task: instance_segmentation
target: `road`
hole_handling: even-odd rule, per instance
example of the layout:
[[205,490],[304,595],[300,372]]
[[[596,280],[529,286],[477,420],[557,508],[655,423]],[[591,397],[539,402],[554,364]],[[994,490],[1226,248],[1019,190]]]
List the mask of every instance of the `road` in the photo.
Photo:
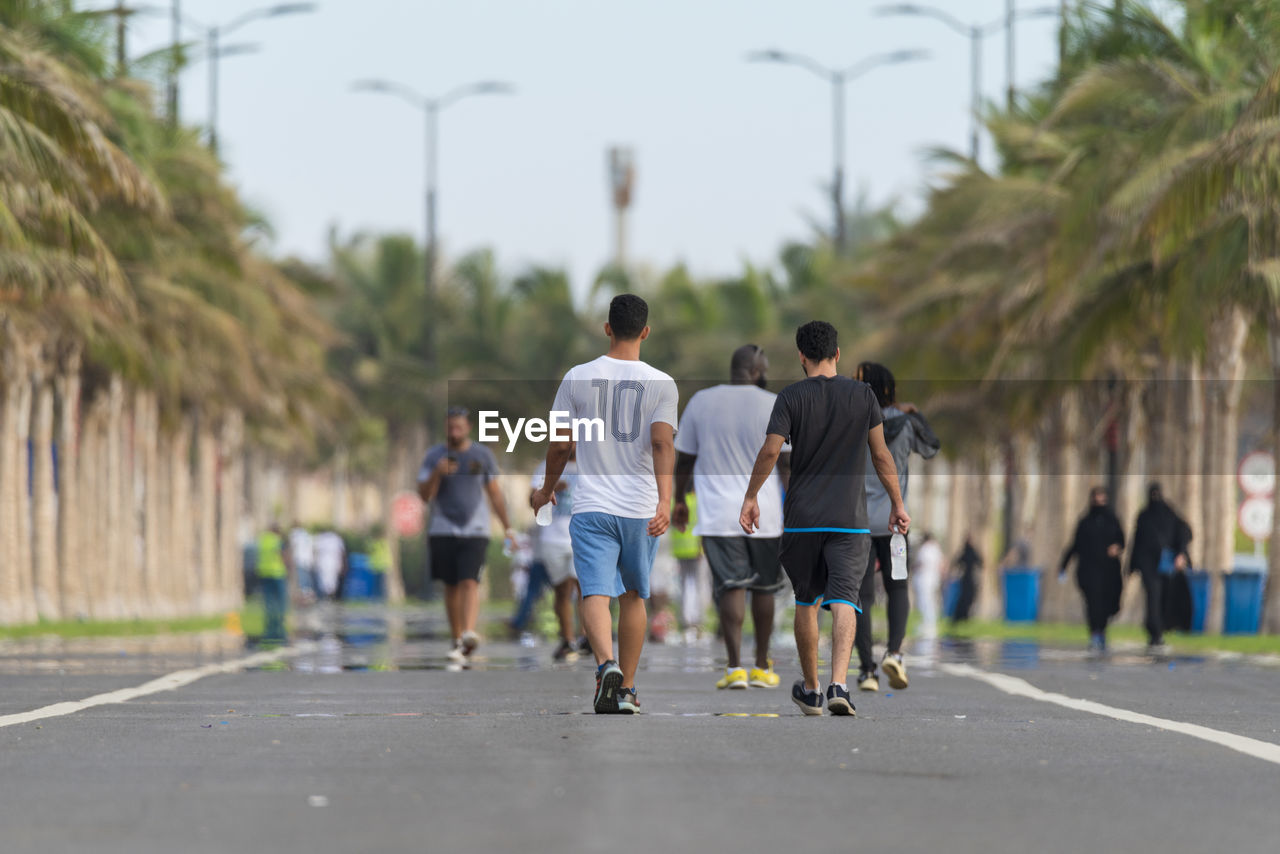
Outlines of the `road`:
[[[235,670],[248,651],[227,636],[0,646],[0,716],[144,684],[157,676],[224,661],[232,672],[208,674],[178,688],[29,721],[0,717],[0,816],[5,852],[540,852],[849,850],[979,852],[1276,852],[1280,841],[1280,670],[1266,665],[1181,659],[1159,664],[1123,653],[1100,665],[1071,650],[1044,650],[1029,644],[948,644],[914,660],[910,689],[855,696],[858,718],[803,718],[783,690],[715,691],[713,647],[653,646],[638,681],[644,714],[633,718],[590,715],[591,664],[550,666],[550,648],[489,643],[473,669],[449,672],[437,613],[359,611],[330,617],[338,628],[266,662]],[[1166,724],[1194,724],[1245,743],[1242,750],[1166,728]],[[1079,700],[1167,722],[1137,723],[1059,704]],[[1017,696],[983,680],[993,673],[1011,677],[1034,696]],[[777,657],[786,685],[796,676],[794,652],[781,647]]]

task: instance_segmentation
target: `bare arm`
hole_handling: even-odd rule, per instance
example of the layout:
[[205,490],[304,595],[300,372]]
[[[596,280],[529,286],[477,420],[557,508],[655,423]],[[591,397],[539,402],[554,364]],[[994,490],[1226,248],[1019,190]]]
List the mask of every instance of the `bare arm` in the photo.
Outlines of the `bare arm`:
[[443,478],[455,473],[458,465],[456,460],[451,460],[446,453],[432,469],[429,478],[418,483],[418,493],[423,502],[428,504],[436,497]]
[[774,469],[785,440],[781,435],[771,433],[766,435],[765,441],[757,455],[740,514],[740,525],[747,534],[753,533],[758,529],[759,516],[758,493]]
[[791,472],[791,467],[790,462],[791,456],[790,452],[786,452],[779,455],[777,463],[777,470],[783,490],[789,489],[789,484]]
[[889,523],[890,529],[905,534],[909,531],[910,519],[903,502],[898,482],[896,466],[884,439],[883,425],[877,425],[868,432],[868,443],[877,476],[891,501],[891,509]]
[[670,521],[676,452],[674,446],[674,428],[670,423],[655,421],[650,428],[651,448],[655,479],[659,493],[657,510],[648,527],[649,536],[659,536],[667,531]]
[[542,485],[534,484],[534,490],[530,500],[530,505],[535,513],[543,506],[549,503],[557,503],[554,493],[569,459],[573,454],[574,444],[571,440],[567,442],[553,442],[549,444],[547,453],[544,480]]
[[675,483],[674,487],[675,503],[671,521],[682,533],[687,527],[689,516],[686,500],[696,461],[696,455],[678,452],[675,467]]
[[506,534],[510,537],[511,527],[505,497],[496,478],[492,478],[485,484],[485,489],[494,512],[501,523]]

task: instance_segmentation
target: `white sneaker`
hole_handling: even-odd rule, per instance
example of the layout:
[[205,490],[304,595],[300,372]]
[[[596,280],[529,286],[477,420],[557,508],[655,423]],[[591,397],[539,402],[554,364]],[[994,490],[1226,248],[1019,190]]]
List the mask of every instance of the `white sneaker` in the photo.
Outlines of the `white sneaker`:
[[466,661],[466,654],[464,653],[459,641],[455,640],[447,656],[450,661],[457,663],[461,663]]
[[479,644],[480,640],[478,635],[474,631],[468,630],[463,632],[460,639],[461,650],[465,657],[472,655]]

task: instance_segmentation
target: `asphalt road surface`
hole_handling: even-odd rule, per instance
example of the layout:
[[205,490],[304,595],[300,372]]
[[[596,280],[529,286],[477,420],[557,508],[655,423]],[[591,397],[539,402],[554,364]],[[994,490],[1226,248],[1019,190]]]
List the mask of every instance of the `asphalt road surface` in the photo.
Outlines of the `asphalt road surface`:
[[1155,663],[1121,652],[1105,663],[1088,662],[1081,653],[1016,643],[972,645],[945,642],[909,657],[911,688],[856,695],[857,719],[801,716],[785,689],[798,674],[793,650],[778,644],[782,690],[716,691],[717,651],[711,644],[649,647],[638,685],[644,713],[634,718],[590,715],[591,663],[551,666],[549,646],[488,643],[471,669],[450,672],[435,611],[321,613],[295,648],[256,655],[228,635],[127,641],[33,642],[0,646],[0,850],[7,852],[633,852],[660,851],[1201,852],[1276,854],[1280,844],[1280,668],[1262,662],[1179,659]]

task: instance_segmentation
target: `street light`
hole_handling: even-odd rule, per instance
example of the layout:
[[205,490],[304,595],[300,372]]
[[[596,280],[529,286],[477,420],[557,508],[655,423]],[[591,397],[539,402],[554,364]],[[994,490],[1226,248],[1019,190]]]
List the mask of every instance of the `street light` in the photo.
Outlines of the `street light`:
[[1051,7],[1022,10],[1014,9],[1014,0],[1006,0],[1006,15],[985,25],[967,24],[944,10],[935,7],[912,4],[900,4],[877,7],[875,14],[931,17],[941,21],[955,31],[970,38],[971,63],[971,110],[970,157],[976,164],[979,154],[979,119],[981,107],[981,56],[983,40],[1003,28],[1006,32],[1007,44],[1006,69],[1009,106],[1012,106],[1013,89],[1014,31],[1013,24],[1017,20],[1060,14],[1060,9]]
[[877,67],[927,58],[930,54],[921,50],[904,50],[870,56],[843,70],[829,68],[808,56],[777,50],[765,50],[748,53],[747,60],[753,62],[769,62],[799,66],[827,81],[832,88],[833,126],[833,177],[831,190],[833,207],[834,242],[838,253],[843,254],[846,246],[846,230],[843,194],[845,143],[845,84],[861,76]]
[[[178,6],[179,0],[173,0],[172,12],[175,35],[175,63],[178,48],[176,22],[180,21],[203,32],[207,44],[206,57],[209,63],[209,145],[216,157],[218,150],[217,124],[219,100],[219,62],[221,58],[255,52],[259,48],[253,44],[243,44],[222,46],[221,39],[236,30],[253,21],[266,18],[313,12],[317,7],[315,3],[287,3],[253,9],[222,25],[207,26],[181,13]],[[177,93],[175,80],[171,96],[171,105],[176,125]]]
[[[352,91],[380,93],[397,96],[423,112],[425,119],[425,210],[426,218],[425,275],[426,297],[434,311],[435,285],[435,270],[437,257],[436,210],[438,114],[456,101],[471,96],[515,93],[515,86],[501,81],[480,81],[463,85],[436,97],[429,97],[406,85],[385,80],[373,79],[358,81],[352,84]],[[429,319],[424,334],[424,356],[429,368],[434,368],[436,359],[434,328],[434,321]]]

